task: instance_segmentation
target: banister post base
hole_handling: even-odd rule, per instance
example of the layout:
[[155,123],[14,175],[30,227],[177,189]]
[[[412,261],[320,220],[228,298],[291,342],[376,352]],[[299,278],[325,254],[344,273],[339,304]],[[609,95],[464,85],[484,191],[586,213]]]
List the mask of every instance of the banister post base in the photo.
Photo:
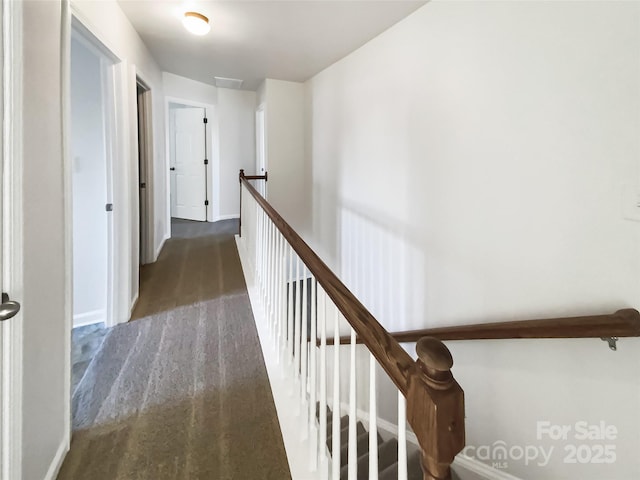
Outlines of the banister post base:
[[407,396],[407,419],[417,437],[422,453],[422,467],[424,480],[451,480],[450,466],[456,456],[463,448],[465,443],[464,420],[464,393],[449,371],[453,363],[450,352],[441,341],[431,337],[424,337],[417,343],[416,348],[419,356],[410,375]]

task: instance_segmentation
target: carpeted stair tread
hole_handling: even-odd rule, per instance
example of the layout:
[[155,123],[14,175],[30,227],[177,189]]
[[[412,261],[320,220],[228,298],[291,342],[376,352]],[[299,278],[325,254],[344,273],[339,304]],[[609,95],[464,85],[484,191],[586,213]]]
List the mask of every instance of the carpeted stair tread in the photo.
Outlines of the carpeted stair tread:
[[[348,416],[347,419],[346,425],[341,429],[340,436],[340,443],[341,447],[347,443],[349,437],[349,433]],[[356,426],[356,434],[358,437],[364,433],[366,433],[366,430],[363,424],[359,421]],[[332,436],[327,435],[327,446],[331,452],[332,446]]]
[[[364,455],[368,453],[369,447],[369,432],[366,431],[357,437],[357,459]],[[345,444],[341,444],[341,467],[343,467],[347,464],[348,460],[349,450],[348,440]],[[378,433],[378,444],[382,443],[382,439]]]
[[[385,442],[380,442],[378,448],[378,471],[381,472],[388,467],[397,461],[397,452],[398,446],[396,438],[393,438]],[[367,452],[358,459],[358,471],[357,480],[368,480],[369,476],[369,452]],[[348,467],[341,469],[341,478],[348,478]]]
[[[333,431],[333,422],[332,424],[333,419],[331,414],[327,414],[327,440],[331,439]],[[348,427],[349,421],[349,417],[345,415],[345,416],[341,417],[340,420],[340,429],[341,431]]]
[[[417,450],[407,456],[407,476],[408,480],[423,480],[423,475],[420,460],[420,451]],[[398,463],[396,462],[383,470],[379,475],[379,480],[396,480],[398,477]]]
[[[398,442],[394,437],[384,443],[378,433],[378,462],[379,480],[397,480],[398,470],[397,458],[398,450]],[[367,480],[369,476],[369,434],[362,422],[358,421],[356,425],[358,459],[357,464],[357,480]],[[341,432],[340,437],[340,480],[348,480],[349,426],[349,415],[341,416],[340,423]],[[408,453],[407,464],[408,480],[423,480],[419,449]],[[327,405],[326,409],[327,423],[327,447],[331,453],[332,447],[332,411]],[[320,406],[317,402],[316,418],[319,418]],[[458,476],[452,470],[452,480],[459,480]]]
[[[378,471],[380,472],[392,464],[397,461],[397,439],[391,439],[384,443],[378,434]],[[369,476],[369,457],[368,444],[367,446],[366,452],[360,456],[359,456],[357,464],[357,480],[368,480]],[[346,465],[341,468],[340,476],[341,480],[348,480],[348,465]]]

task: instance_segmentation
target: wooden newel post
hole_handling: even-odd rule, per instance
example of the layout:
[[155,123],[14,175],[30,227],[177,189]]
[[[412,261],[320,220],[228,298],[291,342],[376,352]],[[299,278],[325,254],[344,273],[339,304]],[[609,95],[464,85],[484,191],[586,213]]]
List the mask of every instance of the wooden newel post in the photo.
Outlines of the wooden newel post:
[[239,194],[239,237],[241,237],[242,217],[242,179],[244,176],[244,169],[240,169],[239,174],[240,193]]
[[465,444],[464,415],[464,392],[451,374],[453,361],[450,351],[440,340],[432,337],[423,337],[416,344],[418,359],[411,374],[407,394],[407,419],[416,435],[422,451],[422,465],[424,480],[451,480],[450,466],[456,456],[463,448]]

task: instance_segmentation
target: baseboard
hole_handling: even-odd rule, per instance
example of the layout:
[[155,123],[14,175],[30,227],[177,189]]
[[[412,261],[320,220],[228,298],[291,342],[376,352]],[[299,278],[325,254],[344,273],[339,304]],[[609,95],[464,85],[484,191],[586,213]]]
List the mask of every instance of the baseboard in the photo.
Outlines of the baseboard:
[[170,237],[170,232],[168,232],[163,238],[160,243],[155,252],[154,253],[154,257],[153,262],[157,261],[158,258],[166,242]]
[[214,221],[228,220],[231,219],[238,219],[241,217],[237,214],[233,214],[229,215],[223,215],[217,216],[215,220]]
[[70,447],[70,434],[71,433],[67,432],[62,440],[46,474],[43,480],[55,480],[61,468],[67,453]]
[[75,328],[98,323],[106,322],[106,309],[97,310],[91,311],[85,313],[79,314],[73,316],[73,328]]
[[520,478],[501,470],[496,469],[475,459],[459,453],[455,458],[453,464],[454,470],[457,466],[456,473],[460,473],[460,468],[471,472],[483,479],[490,480],[521,480]]
[[132,300],[130,306],[129,317],[130,319],[136,306],[137,302],[139,298],[139,292],[138,290]]

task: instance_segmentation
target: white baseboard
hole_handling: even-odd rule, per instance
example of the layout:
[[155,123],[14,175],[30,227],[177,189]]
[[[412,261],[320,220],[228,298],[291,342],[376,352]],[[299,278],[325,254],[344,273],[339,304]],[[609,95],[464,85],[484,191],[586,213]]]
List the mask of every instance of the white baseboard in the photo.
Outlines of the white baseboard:
[[[471,472],[481,479],[492,480],[521,480],[520,478],[501,470],[496,469],[475,459],[459,453],[454,460],[453,465],[455,469],[457,466],[456,473],[461,474],[460,468]],[[462,474],[460,478],[464,478]]]
[[159,245],[154,253],[154,257],[153,262],[157,261],[158,258],[166,242],[170,237],[170,232],[167,232],[161,241]]
[[68,431],[62,440],[46,474],[43,480],[55,480],[60,470],[70,446],[70,435]]
[[240,218],[239,214],[231,214],[229,215],[220,215],[216,217],[215,221],[227,220],[232,219],[236,219]]
[[73,317],[73,328],[75,328],[93,324],[106,322],[106,310],[103,309],[99,310],[95,310],[80,314],[75,314]]
[[129,318],[131,318],[131,317],[136,305],[139,298],[139,290],[135,295],[131,302],[130,307],[129,314]]

